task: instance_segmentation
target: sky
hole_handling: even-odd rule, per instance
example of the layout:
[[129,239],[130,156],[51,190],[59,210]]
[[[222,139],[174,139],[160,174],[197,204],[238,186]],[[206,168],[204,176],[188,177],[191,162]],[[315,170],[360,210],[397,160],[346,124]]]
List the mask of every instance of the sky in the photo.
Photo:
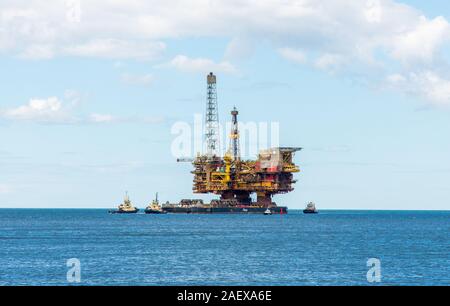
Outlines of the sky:
[[0,7],[0,208],[112,208],[120,203],[126,190],[135,206],[146,207],[158,191],[161,200],[175,202],[185,198],[212,198],[192,193],[191,164],[177,162],[173,150],[175,138],[174,127],[181,122],[193,127],[195,115],[204,115],[206,100],[206,74],[212,70],[218,77],[218,99],[221,123],[229,121],[229,112],[236,105],[242,123],[279,123],[279,145],[304,148],[294,159],[301,169],[294,192],[274,197],[277,203],[293,209],[303,208],[310,201],[314,201],[319,209],[419,209],[450,210],[450,68],[450,4],[446,1],[336,0],[172,1],[77,1],[3,0]]

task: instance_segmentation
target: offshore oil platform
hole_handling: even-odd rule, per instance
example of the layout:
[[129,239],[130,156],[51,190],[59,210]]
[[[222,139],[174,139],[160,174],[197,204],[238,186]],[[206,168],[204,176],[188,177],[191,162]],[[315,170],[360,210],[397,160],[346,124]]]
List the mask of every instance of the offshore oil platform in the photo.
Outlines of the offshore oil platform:
[[[224,156],[220,156],[219,118],[217,97],[216,76],[211,72],[207,77],[207,100],[205,129],[206,153],[202,155],[198,154],[195,159],[178,159],[179,162],[192,162],[194,169],[191,173],[194,175],[193,186],[193,192],[197,194],[211,194],[220,195],[219,199],[213,200],[207,205],[201,200],[183,200],[178,204],[162,204],[162,210],[169,213],[241,213],[248,214],[255,213],[260,214],[287,213],[288,207],[278,206],[271,198],[277,194],[287,193],[294,190],[293,186],[296,182],[292,174],[299,172],[299,168],[293,161],[294,154],[302,149],[295,147],[280,147],[260,151],[257,160],[242,160],[240,152],[240,137],[238,119],[239,112],[235,107],[231,112],[232,124],[229,147]],[[256,194],[256,201],[252,201],[252,194]]]
[[[286,214],[289,209],[284,206],[278,206],[272,199],[273,195],[291,192],[296,181],[293,176],[294,173],[300,172],[299,167],[293,161],[294,154],[302,149],[295,147],[282,147],[260,150],[257,160],[242,160],[240,152],[240,137],[238,119],[239,111],[235,108],[231,111],[232,123],[229,146],[227,151],[222,158],[220,151],[220,139],[219,118],[217,98],[216,76],[211,72],[207,77],[207,100],[205,130],[206,154],[198,154],[195,159],[178,159],[178,162],[191,162],[195,170],[191,172],[194,176],[193,185],[193,192],[197,194],[213,194],[221,196],[207,204],[198,199],[185,199],[176,204],[167,203],[160,205],[157,197],[145,210],[145,214],[185,213],[200,214],[225,213],[246,214]],[[110,213],[136,213],[140,210],[133,207],[127,195],[124,204],[120,205],[118,209]],[[256,194],[256,201],[252,200],[252,194]]]

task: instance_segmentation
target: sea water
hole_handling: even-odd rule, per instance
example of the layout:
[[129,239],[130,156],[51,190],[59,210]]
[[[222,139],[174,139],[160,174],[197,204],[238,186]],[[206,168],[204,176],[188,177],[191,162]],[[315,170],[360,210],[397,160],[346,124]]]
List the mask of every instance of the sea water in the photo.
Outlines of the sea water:
[[[376,211],[322,211],[317,215],[305,215],[298,211],[292,211],[287,215],[144,215],[109,215],[106,210],[0,209],[0,285],[245,285],[450,285],[450,212]],[[73,262],[77,262],[78,280],[74,283],[70,276]],[[379,282],[373,281],[373,259],[378,263]]]

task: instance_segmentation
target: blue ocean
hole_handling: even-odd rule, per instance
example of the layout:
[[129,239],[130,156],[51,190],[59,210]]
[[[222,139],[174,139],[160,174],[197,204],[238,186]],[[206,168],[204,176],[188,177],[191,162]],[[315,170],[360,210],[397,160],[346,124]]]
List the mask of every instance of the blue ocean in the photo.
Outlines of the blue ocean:
[[[120,215],[111,215],[105,210],[0,209],[0,285],[69,285],[67,260],[74,258],[79,260],[80,280],[79,285],[330,285],[450,285],[450,212],[352,211],[322,211],[317,215],[305,215],[298,211],[292,211],[287,215]],[[379,260],[381,282],[369,284],[367,275],[370,268],[367,261],[372,258]]]

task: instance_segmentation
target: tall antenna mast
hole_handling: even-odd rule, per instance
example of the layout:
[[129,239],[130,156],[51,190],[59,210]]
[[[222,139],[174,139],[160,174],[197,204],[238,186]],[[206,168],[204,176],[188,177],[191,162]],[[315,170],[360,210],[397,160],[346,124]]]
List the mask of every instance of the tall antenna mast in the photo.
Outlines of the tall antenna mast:
[[205,131],[206,149],[208,157],[219,156],[220,154],[219,129],[219,119],[217,98],[216,77],[212,72],[207,76],[207,106],[206,110]]

